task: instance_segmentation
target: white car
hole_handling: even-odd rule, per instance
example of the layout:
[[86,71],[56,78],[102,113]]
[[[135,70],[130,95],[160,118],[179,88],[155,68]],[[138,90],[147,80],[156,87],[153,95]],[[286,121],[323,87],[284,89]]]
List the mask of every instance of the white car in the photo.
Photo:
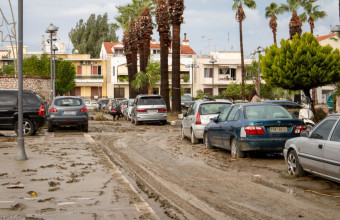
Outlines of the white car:
[[340,114],[333,114],[330,115],[312,129],[310,133],[307,131],[303,131],[300,137],[287,140],[284,151],[283,151],[289,174],[295,176],[303,176],[305,171],[340,183]]
[[205,126],[209,123],[211,119],[218,116],[220,112],[221,112],[228,106],[232,104],[230,101],[226,100],[217,101],[213,100],[198,100],[189,106],[188,110],[183,115],[183,119],[181,127],[181,135],[182,139],[186,137],[190,138],[192,144],[197,144],[199,140],[202,140]]

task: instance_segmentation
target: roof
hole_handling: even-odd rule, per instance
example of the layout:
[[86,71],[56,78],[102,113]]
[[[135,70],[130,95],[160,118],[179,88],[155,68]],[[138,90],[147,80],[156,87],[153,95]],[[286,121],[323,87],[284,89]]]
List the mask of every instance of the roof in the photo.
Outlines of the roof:
[[322,36],[318,36],[317,39],[318,42],[325,40],[332,37],[336,36],[336,33],[332,33],[334,34],[330,34]]
[[[115,47],[117,45],[123,45],[123,43],[119,42],[103,42],[105,50],[106,50],[107,54],[114,54],[113,50],[112,52],[112,47],[114,47],[117,49],[123,49],[123,47],[119,46],[119,47]],[[194,55],[197,53],[188,45],[181,45],[181,54],[188,55]],[[160,49],[160,44],[150,43],[150,49]]]

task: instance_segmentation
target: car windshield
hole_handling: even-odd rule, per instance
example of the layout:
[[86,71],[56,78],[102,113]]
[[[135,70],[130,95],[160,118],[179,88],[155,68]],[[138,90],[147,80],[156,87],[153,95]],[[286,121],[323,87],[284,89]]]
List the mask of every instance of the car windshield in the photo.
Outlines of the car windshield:
[[63,98],[61,99],[56,99],[54,103],[57,106],[81,106],[82,104],[82,103],[81,99],[75,98]]
[[162,97],[141,97],[140,101],[139,99],[138,105],[165,105],[164,101]]
[[225,108],[231,104],[227,103],[219,103],[215,102],[217,103],[211,103],[201,104],[199,110],[200,115],[218,114],[224,111]]
[[193,101],[193,98],[189,96],[182,96],[181,99],[181,101]]
[[253,120],[254,118],[255,120],[262,119],[290,119],[293,117],[292,116],[286,109],[281,106],[269,105],[258,105],[254,106],[246,106],[245,109],[245,118]]
[[84,100],[85,105],[86,104],[90,104],[90,100]]

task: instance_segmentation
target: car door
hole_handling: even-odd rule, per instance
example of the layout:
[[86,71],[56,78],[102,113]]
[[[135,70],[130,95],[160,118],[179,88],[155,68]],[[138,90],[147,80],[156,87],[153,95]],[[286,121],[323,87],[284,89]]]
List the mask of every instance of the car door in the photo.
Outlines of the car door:
[[331,135],[330,140],[325,143],[324,148],[324,170],[325,174],[336,178],[340,180],[340,120],[338,120],[337,124]]
[[4,129],[11,129],[14,123],[13,121],[14,117],[17,113],[17,92],[9,91],[0,91],[0,127]]
[[331,131],[337,119],[326,119],[317,126],[311,133],[307,141],[301,143],[301,147],[299,155],[300,160],[301,164],[304,168],[315,172],[322,173],[324,170],[323,155],[324,157],[324,149],[326,142],[328,139]]
[[222,131],[223,123],[225,123],[226,119],[231,108],[231,106],[228,106],[220,113],[218,117],[218,121],[213,123],[210,123],[211,126],[208,127],[209,131],[208,131],[209,133],[210,141],[213,146],[223,147],[222,136]]
[[183,123],[184,135],[189,137],[191,134],[191,125],[194,117],[195,111],[195,109],[197,105],[198,104],[194,103],[190,105],[187,112],[185,117],[183,119]]
[[226,120],[222,125],[222,127],[220,131],[220,134],[223,147],[227,149],[230,149],[231,139],[234,135],[236,132],[238,121],[240,118],[241,114],[241,110],[238,105],[235,106],[233,106],[233,107],[228,115]]

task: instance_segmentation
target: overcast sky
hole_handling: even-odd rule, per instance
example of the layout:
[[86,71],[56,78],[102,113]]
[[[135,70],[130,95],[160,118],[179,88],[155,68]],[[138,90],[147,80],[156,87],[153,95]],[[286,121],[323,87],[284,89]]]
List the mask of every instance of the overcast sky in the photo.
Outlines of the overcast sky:
[[[45,30],[51,23],[59,27],[58,37],[65,45],[66,50],[70,53],[73,47],[68,36],[69,31],[73,28],[80,19],[87,20],[91,14],[103,14],[107,12],[111,22],[116,22],[114,18],[117,14],[116,6],[125,4],[131,2],[131,0],[59,0],[55,1],[47,0],[24,0],[24,45],[27,46],[29,51],[39,51],[41,48],[41,39],[43,35],[47,37]],[[207,54],[211,51],[239,51],[239,33],[238,24],[235,20],[235,11],[232,11],[233,0],[185,0],[184,23],[181,27],[181,38],[186,32],[191,47],[195,50],[197,54]],[[273,43],[273,38],[272,33],[269,27],[269,19],[265,19],[265,7],[269,5],[273,1],[280,4],[286,0],[257,0],[257,8],[253,10],[244,9],[247,17],[243,24],[244,49],[246,55],[259,46],[266,47]],[[326,18],[316,22],[314,31],[315,35],[324,35],[329,34],[331,26],[339,24],[339,8],[337,0],[319,0],[317,4],[329,15]],[[277,37],[278,41],[283,38],[287,39],[289,36],[288,25],[292,14],[286,13],[278,16],[278,28]],[[8,21],[12,21],[8,0],[0,0],[0,7]],[[17,18],[17,0],[11,0],[15,18]],[[6,32],[6,25],[1,26],[2,22],[2,17],[0,13],[0,30]],[[310,28],[308,23],[303,23],[303,31],[309,31]],[[0,49],[4,49],[8,43],[4,42],[0,42]],[[117,31],[120,41],[122,36],[122,30]],[[154,38],[158,40],[158,34],[154,28]],[[301,13],[302,9],[298,12]]]

